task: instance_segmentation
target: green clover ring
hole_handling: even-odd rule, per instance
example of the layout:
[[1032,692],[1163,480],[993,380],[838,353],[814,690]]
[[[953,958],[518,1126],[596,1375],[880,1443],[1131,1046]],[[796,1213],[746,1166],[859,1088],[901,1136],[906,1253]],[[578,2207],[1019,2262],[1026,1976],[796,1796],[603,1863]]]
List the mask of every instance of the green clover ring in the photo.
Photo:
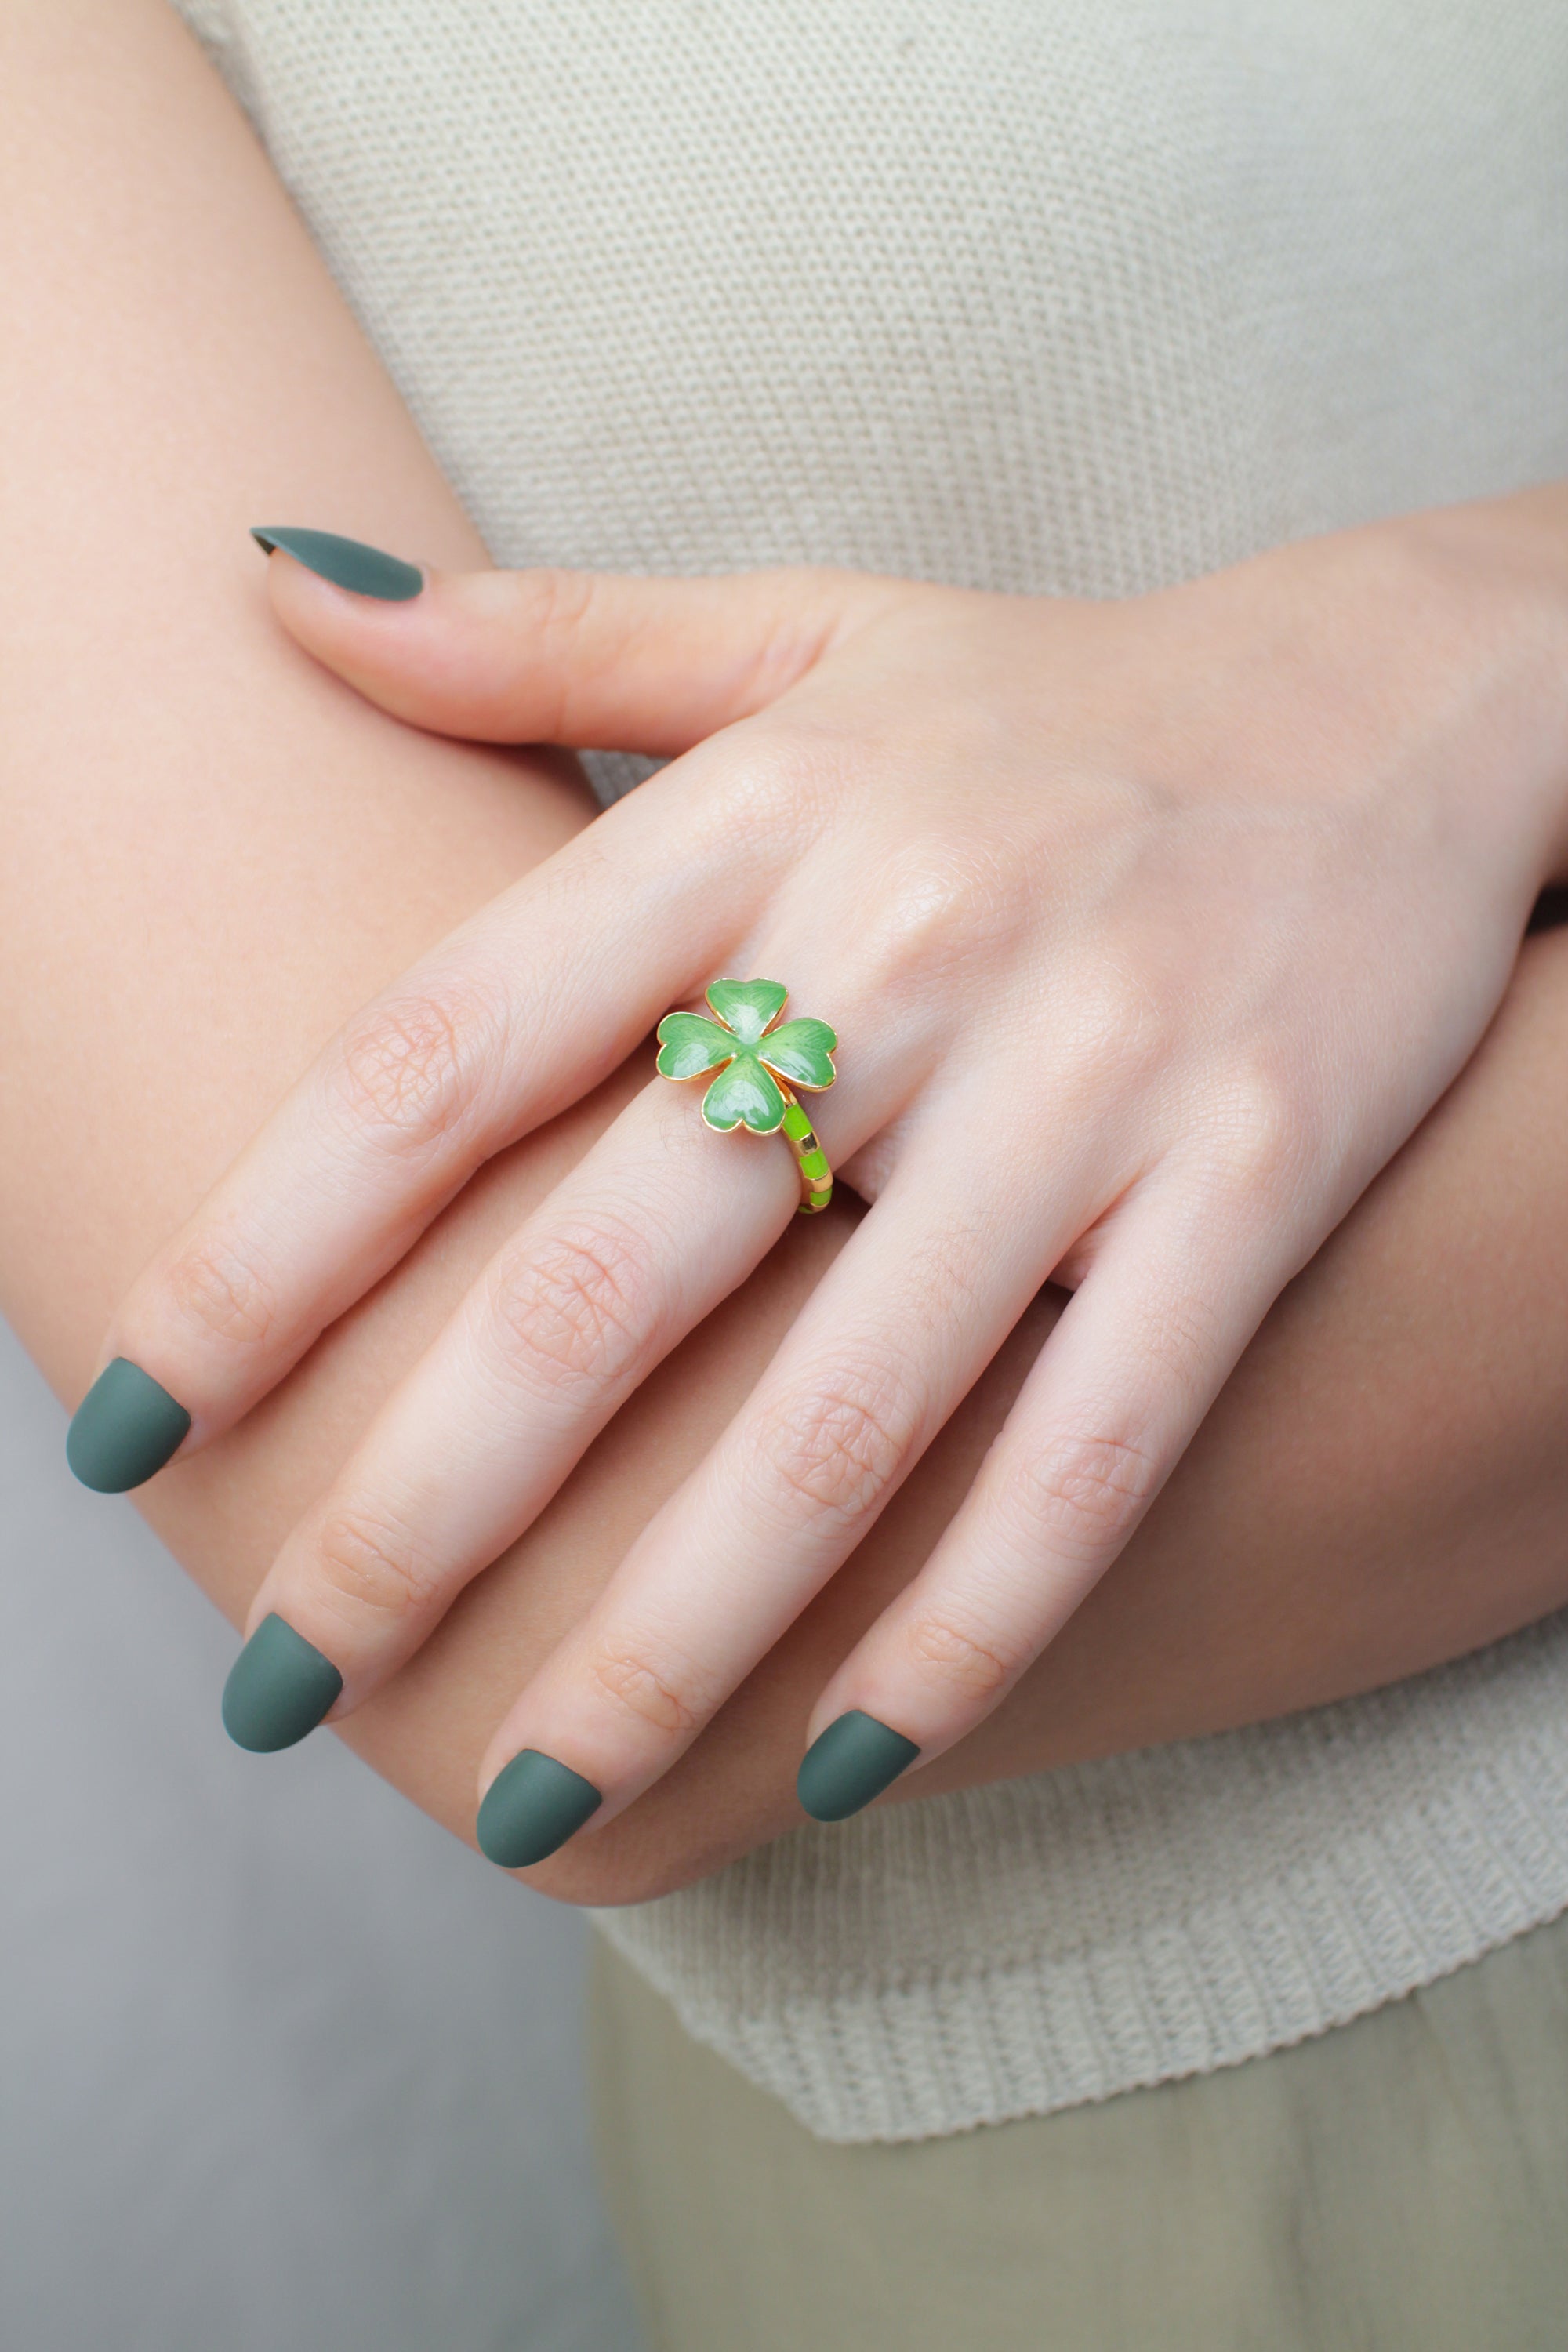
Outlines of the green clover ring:
[[712,1129],[728,1133],[741,1125],[759,1135],[783,1131],[795,1155],[801,1181],[800,1213],[819,1213],[832,1199],[833,1181],[827,1160],[805,1113],[795,1099],[795,1090],[824,1091],[837,1077],[832,1056],[838,1042],[832,1027],[818,1019],[796,1018],[776,1026],[786,1002],[787,988],[773,981],[721,979],[706,989],[706,1000],[715,1018],[685,1012],[671,1012],[658,1024],[658,1072],[677,1082],[713,1074],[701,1104],[702,1118]]

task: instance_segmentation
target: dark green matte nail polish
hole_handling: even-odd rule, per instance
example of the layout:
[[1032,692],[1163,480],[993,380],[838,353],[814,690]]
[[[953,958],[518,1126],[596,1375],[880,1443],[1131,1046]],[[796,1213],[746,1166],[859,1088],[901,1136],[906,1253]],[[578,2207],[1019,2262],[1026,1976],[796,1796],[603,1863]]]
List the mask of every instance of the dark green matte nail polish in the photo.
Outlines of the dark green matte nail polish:
[[797,1796],[805,1811],[823,1823],[841,1821],[858,1811],[895,1780],[920,1753],[919,1745],[859,1710],[842,1715],[819,1736],[805,1755],[797,1778]]
[[515,1869],[536,1864],[561,1847],[603,1803],[601,1792],[587,1780],[543,1752],[527,1748],[512,1758],[491,1784],[479,1807],[475,1832],[483,1854],[503,1868]]
[[306,528],[253,528],[251,534],[267,553],[280,548],[314,573],[348,591],[381,601],[408,601],[420,594],[425,577],[418,568],[362,542],[336,534]]
[[298,1743],[318,1726],[342,1690],[342,1677],[332,1663],[275,1612],[264,1619],[243,1647],[227,1678],[222,1700],[223,1725],[239,1747],[257,1753],[276,1752]]
[[191,1416],[170,1393],[129,1359],[117,1358],[101,1372],[77,1410],[67,1435],[67,1458],[69,1468],[81,1483],[99,1493],[120,1493],[140,1486],[161,1469],[178,1449],[191,1425]]

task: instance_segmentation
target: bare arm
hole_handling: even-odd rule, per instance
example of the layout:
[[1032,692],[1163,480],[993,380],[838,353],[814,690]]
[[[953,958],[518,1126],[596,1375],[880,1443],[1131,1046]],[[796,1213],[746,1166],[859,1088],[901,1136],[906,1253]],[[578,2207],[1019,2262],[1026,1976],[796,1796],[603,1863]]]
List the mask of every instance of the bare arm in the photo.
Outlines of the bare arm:
[[[110,1304],[339,1022],[426,944],[587,821],[589,804],[564,768],[461,748],[397,729],[312,669],[271,626],[245,527],[265,513],[301,513],[452,566],[476,561],[476,543],[241,123],[182,32],[153,0],[11,0],[0,12],[0,173],[8,251],[0,289],[0,503],[9,559],[0,587],[5,856],[0,862],[0,988],[7,1042],[0,1098],[0,1296],[62,1396],[80,1393]],[[1389,1680],[1501,1633],[1568,1599],[1560,1432],[1568,1398],[1568,1126],[1556,1081],[1568,1043],[1568,951],[1552,936],[1531,946],[1502,1023],[1458,1088],[1277,1310],[1131,1552],[999,1714],[908,1793],[1245,1721]],[[849,1226],[847,1211],[801,1228],[620,1416],[531,1536],[475,1587],[416,1663],[348,1727],[355,1748],[463,1836],[470,1832],[476,1760],[506,1700],[715,1434]],[[280,1539],[485,1258],[643,1075],[639,1069],[489,1168],[409,1261],[232,1437],[147,1491],[147,1512],[196,1578],[237,1620]],[[1054,1308],[1047,1297],[836,1582],[674,1772],[623,1821],[533,1874],[574,1899],[622,1900],[695,1874],[798,1818],[790,1791],[806,1711],[826,1668],[930,1549]]]

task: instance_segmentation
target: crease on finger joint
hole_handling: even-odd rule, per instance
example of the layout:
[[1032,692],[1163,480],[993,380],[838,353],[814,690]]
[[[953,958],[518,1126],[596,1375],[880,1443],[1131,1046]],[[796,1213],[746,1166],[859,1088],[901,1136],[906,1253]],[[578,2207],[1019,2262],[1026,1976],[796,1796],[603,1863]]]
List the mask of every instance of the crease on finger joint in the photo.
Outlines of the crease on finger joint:
[[1031,1549],[1076,1567],[1102,1567],[1126,1541],[1157,1488],[1160,1473],[1156,1460],[1144,1445],[1126,1436],[1102,1433],[1063,1434],[1016,1465],[1006,1490],[1005,1505]]
[[500,1269],[489,1303],[494,1330],[509,1375],[551,1396],[584,1390],[597,1392],[621,1384],[642,1367],[657,1337],[653,1289],[641,1239],[605,1218],[537,1240]]
[[401,1623],[426,1610],[437,1589],[438,1578],[404,1527],[358,1503],[331,1506],[317,1527],[311,1549],[312,1565],[331,1595],[391,1623]]
[[919,1425],[918,1403],[901,1375],[889,1366],[868,1360],[840,1364],[768,1414],[757,1434],[757,1452],[771,1488],[800,1517],[853,1523],[861,1518],[887,1494],[911,1456]]

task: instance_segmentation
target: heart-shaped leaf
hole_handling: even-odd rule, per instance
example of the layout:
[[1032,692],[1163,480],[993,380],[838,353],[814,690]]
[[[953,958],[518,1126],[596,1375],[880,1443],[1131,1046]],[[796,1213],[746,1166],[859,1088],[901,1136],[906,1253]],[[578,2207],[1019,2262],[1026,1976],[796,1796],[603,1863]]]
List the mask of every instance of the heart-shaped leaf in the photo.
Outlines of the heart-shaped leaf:
[[783,1008],[789,992],[782,984],[764,980],[744,982],[724,979],[714,982],[706,992],[707,1001],[713,1011],[743,1044],[754,1045]]
[[742,1052],[723,1069],[709,1087],[702,1104],[703,1119],[712,1128],[726,1132],[742,1124],[756,1133],[772,1133],[782,1125],[786,1107],[784,1097],[773,1077],[751,1053]]
[[660,1074],[674,1079],[689,1078],[721,1066],[735,1055],[738,1041],[732,1033],[703,1015],[679,1012],[667,1015],[658,1028],[660,1048],[656,1066]]
[[760,1059],[789,1083],[813,1090],[822,1090],[833,1085],[836,1076],[831,1055],[837,1044],[836,1032],[826,1023],[805,1016],[784,1024],[763,1037],[756,1049]]

